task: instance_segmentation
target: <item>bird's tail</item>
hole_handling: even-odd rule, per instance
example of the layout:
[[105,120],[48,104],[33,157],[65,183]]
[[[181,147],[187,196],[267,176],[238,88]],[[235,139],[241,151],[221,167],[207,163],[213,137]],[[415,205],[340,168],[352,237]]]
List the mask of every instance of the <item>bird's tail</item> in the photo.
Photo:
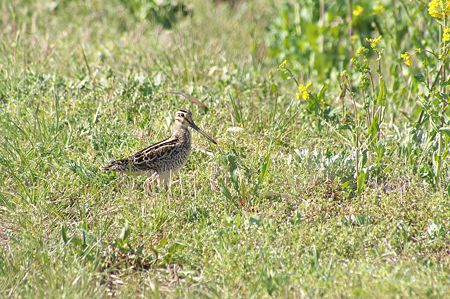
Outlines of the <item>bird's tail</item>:
[[105,171],[129,171],[130,169],[131,163],[130,165],[130,160],[126,159],[121,159],[123,160],[117,160],[112,162],[106,166],[102,167],[102,170]]

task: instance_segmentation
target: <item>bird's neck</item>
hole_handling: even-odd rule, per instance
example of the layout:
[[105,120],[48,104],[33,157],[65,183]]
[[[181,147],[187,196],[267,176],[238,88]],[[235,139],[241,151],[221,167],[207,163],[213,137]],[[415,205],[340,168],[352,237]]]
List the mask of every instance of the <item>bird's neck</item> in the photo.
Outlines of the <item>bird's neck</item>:
[[179,126],[175,126],[173,130],[172,136],[176,137],[181,140],[190,140],[190,130],[186,127],[184,127],[180,125]]

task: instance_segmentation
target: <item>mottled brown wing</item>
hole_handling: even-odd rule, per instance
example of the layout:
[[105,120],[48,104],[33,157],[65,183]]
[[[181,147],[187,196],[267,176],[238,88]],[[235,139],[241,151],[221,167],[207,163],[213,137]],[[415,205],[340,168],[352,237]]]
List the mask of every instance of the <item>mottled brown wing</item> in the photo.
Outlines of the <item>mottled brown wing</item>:
[[172,137],[152,145],[139,151],[132,155],[126,158],[114,161],[109,164],[102,169],[108,171],[117,171],[121,172],[136,171],[144,171],[155,170],[153,169],[158,159],[164,158],[177,144],[177,139]]
[[178,140],[175,138],[170,138],[165,140],[144,149],[134,154],[128,158],[132,164],[132,168],[140,171],[155,170],[154,168],[159,160],[164,160],[166,156],[170,154],[178,144]]

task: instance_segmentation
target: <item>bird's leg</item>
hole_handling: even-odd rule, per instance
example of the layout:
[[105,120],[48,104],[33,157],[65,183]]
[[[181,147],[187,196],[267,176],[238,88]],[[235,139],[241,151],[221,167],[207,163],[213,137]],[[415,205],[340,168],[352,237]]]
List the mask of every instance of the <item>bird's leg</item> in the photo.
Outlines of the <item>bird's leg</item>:
[[[158,181],[158,188],[163,189],[167,192],[169,191],[170,193],[170,186],[169,186],[171,179],[171,172],[169,171],[165,172],[163,172],[159,174]],[[170,197],[169,199],[169,208],[170,206]]]
[[166,187],[167,185],[170,181],[170,173],[168,170],[167,172],[163,172],[159,174],[158,179],[158,186],[159,188]]
[[182,179],[180,175],[179,180],[180,188],[181,192],[181,196],[184,197],[183,190],[183,188]]
[[147,195],[151,195],[153,192],[153,186],[154,182],[158,179],[158,177],[157,173],[155,173],[153,174],[145,180],[144,184],[144,188],[147,194]]
[[181,177],[177,180],[173,180],[173,178],[178,172],[178,170],[173,170],[169,172],[166,176],[166,183],[170,186],[175,185],[173,184],[181,182]]

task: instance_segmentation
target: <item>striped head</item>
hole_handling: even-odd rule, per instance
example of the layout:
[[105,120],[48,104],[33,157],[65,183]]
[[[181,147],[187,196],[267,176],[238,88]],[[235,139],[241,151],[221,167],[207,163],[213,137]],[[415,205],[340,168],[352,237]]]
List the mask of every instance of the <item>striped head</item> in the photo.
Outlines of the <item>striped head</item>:
[[214,140],[195,124],[192,118],[192,113],[188,110],[178,110],[175,115],[175,129],[180,129],[178,128],[186,129],[189,127],[193,128],[214,144],[217,144]]
[[193,123],[192,117],[192,113],[188,110],[178,110],[175,115],[175,121],[176,127],[187,128],[191,126],[190,123]]

